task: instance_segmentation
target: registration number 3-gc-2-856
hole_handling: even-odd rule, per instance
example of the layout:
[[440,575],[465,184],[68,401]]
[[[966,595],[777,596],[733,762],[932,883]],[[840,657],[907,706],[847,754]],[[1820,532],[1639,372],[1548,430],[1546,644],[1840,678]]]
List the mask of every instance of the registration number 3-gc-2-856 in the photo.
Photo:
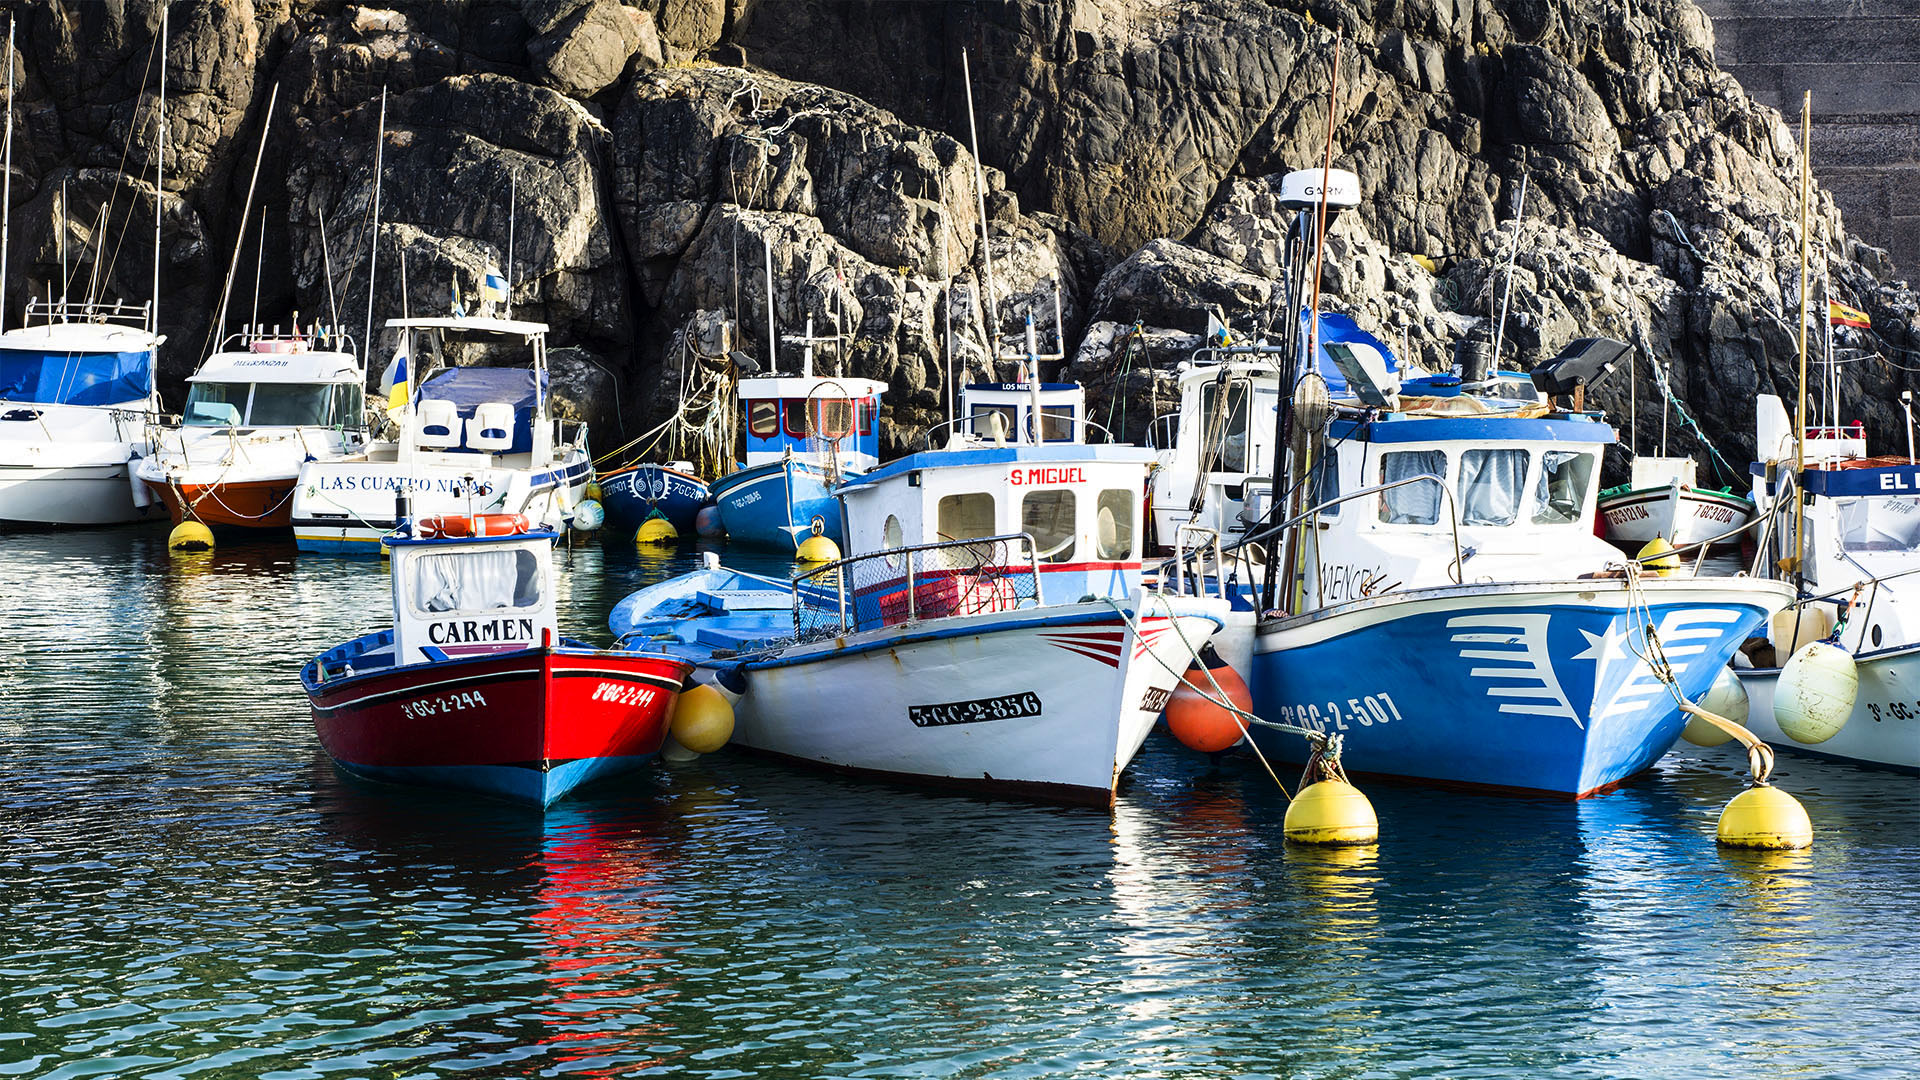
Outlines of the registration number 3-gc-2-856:
[[1330,729],[1348,731],[1355,727],[1369,727],[1401,720],[1402,715],[1388,693],[1380,692],[1358,698],[1348,698],[1344,703],[1329,701],[1323,704],[1281,705],[1278,719],[1284,723],[1290,723],[1324,732]]

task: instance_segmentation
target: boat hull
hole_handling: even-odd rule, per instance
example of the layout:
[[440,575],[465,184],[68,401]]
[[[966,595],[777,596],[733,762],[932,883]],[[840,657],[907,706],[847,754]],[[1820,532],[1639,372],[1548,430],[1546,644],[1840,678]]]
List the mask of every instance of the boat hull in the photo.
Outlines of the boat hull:
[[666,736],[674,702],[691,666],[674,658],[559,648],[519,650],[470,659],[383,668],[321,681],[316,659],[303,672],[317,735],[330,757],[348,772],[376,780],[469,790],[537,806],[549,805],[584,784],[638,768],[658,752]]
[[1220,602],[1173,601],[1175,610],[1156,599],[1140,622],[1142,638],[1106,603],[1090,603],[989,615],[928,620],[899,630],[875,631],[789,648],[778,658],[742,666],[746,694],[736,707],[734,746],[834,770],[981,794],[1110,806],[1119,776],[1149,733],[1179,675],[1219,624]]
[[[1249,681],[1257,716],[1341,735],[1347,771],[1456,786],[1581,798],[1603,792],[1648,767],[1670,747],[1687,719],[1635,648],[1645,648],[1625,582],[1598,580],[1551,584],[1454,586],[1391,593],[1261,625],[1255,641]],[[1748,579],[1665,579],[1643,583],[1643,595],[1681,692],[1691,698],[1703,693],[1740,644],[1792,595],[1783,585]],[[1299,736],[1257,726],[1254,740],[1266,756],[1301,761],[1307,742]]]
[[602,502],[609,521],[617,527],[635,528],[657,509],[681,535],[692,535],[695,530],[695,519],[700,509],[712,501],[712,493],[706,482],[690,474],[655,464],[644,464],[601,480]]
[[729,540],[790,551],[816,531],[839,544],[843,543],[839,507],[827,487],[825,469],[796,459],[785,459],[748,468],[725,476],[712,485],[712,495]]
[[292,497],[297,484],[296,476],[250,481],[228,481],[212,484],[181,482],[176,484],[148,482],[147,486],[163,504],[175,525],[190,518],[211,526],[231,528],[286,529],[290,527]]
[[[1740,496],[1680,487],[1664,486],[1630,491],[1599,499],[1597,506],[1607,540],[1633,555],[1659,535],[1678,548],[1701,543],[1730,532],[1751,520],[1754,504]],[[1739,536],[1712,546],[1712,550],[1738,549]]]
[[136,506],[126,461],[115,464],[97,464],[56,467],[0,464],[0,524],[19,525],[89,526],[136,522],[160,516],[156,505]]
[[[538,471],[483,467],[480,462],[463,470],[443,465],[414,466],[348,461],[311,463],[303,467],[291,507],[291,524],[299,551],[341,555],[380,555],[383,538],[395,528],[394,494],[403,487],[409,491],[412,511],[418,518],[438,514],[525,513],[537,526],[564,529],[569,510],[583,501],[592,466],[583,450],[572,450],[565,460]],[[467,481],[477,481],[481,492],[469,497]]]
[[1774,704],[1779,668],[1737,670],[1749,698],[1749,715],[1745,726],[1775,748],[1846,763],[1920,774],[1920,647],[1910,646],[1857,656],[1858,689],[1854,709],[1842,729],[1822,744],[1801,744],[1785,735],[1774,720]]

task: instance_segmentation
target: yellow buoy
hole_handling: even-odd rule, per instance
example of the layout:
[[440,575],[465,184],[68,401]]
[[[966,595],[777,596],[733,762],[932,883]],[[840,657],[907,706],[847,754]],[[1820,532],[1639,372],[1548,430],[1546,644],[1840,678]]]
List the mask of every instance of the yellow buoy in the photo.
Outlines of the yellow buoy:
[[174,527],[168,537],[168,549],[172,552],[192,552],[211,551],[215,547],[213,534],[207,526],[197,520],[187,519]]
[[1781,731],[1796,742],[1810,744],[1824,742],[1843,728],[1852,712],[1858,690],[1858,673],[1853,657],[1845,650],[1821,640],[1808,644],[1792,655],[1781,671],[1774,694],[1774,718]]
[[680,745],[696,753],[710,753],[723,747],[731,737],[734,724],[733,709],[726,697],[712,687],[704,684],[687,689],[680,694],[671,721],[671,736]]
[[604,503],[603,490],[596,480],[589,480],[585,487],[585,497],[596,502]]
[[1657,576],[1666,576],[1680,567],[1680,559],[1673,546],[1662,536],[1657,536],[1641,548],[1636,557],[1646,571]]
[[1308,844],[1344,845],[1373,843],[1378,838],[1378,821],[1372,805],[1357,788],[1342,780],[1321,780],[1302,789],[1290,803],[1283,822],[1283,833],[1287,840]]
[[1782,850],[1805,848],[1812,844],[1812,827],[1804,808],[1790,795],[1774,787],[1762,785],[1749,788],[1738,795],[1722,810],[1717,829],[1717,843],[1728,847]]
[[[1722,667],[1708,691],[1695,702],[1705,710],[1739,725],[1744,725],[1750,713],[1750,702],[1744,686],[1731,668]],[[1704,747],[1718,746],[1733,738],[1732,734],[1697,717],[1691,717],[1682,732],[1682,738],[1692,744]]]
[[812,535],[800,543],[796,551],[796,559],[802,562],[825,563],[837,561],[842,557],[836,542],[824,535]]
[[671,543],[678,540],[678,532],[670,522],[656,511],[644,520],[637,531],[635,537],[635,544]]

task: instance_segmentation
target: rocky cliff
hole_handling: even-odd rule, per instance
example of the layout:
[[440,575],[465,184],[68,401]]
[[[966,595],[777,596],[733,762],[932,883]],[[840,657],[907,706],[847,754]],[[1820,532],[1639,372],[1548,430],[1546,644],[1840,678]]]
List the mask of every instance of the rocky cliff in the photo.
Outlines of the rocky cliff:
[[[1668,385],[1736,470],[1751,450],[1751,396],[1793,392],[1799,257],[1797,135],[1716,67],[1711,22],[1686,0],[1011,0],[995,4],[856,0],[491,0],[367,6],[275,0],[174,0],[170,19],[161,299],[171,377],[184,376],[205,355],[263,126],[267,145],[232,305],[261,312],[266,322],[321,316],[349,325],[446,307],[455,283],[470,297],[487,261],[508,267],[516,315],[551,322],[568,399],[595,423],[602,450],[671,411],[689,365],[727,345],[767,363],[768,277],[778,334],[841,334],[822,364],[890,382],[889,443],[903,450],[939,419],[958,366],[983,370],[982,327],[1063,326],[1070,373],[1125,404],[1132,436],[1211,312],[1247,336],[1273,323],[1284,219],[1275,202],[1279,176],[1324,154],[1334,41],[1342,41],[1333,129],[1334,161],[1361,174],[1365,201],[1329,237],[1324,297],[1416,360],[1444,368],[1459,337],[1481,331],[1512,266],[1503,364],[1524,367],[1576,337],[1605,333],[1636,345],[1635,383],[1618,374],[1590,399],[1623,421],[1636,384],[1643,451],[1659,436],[1658,386]],[[33,0],[18,6],[11,317],[26,296],[57,292],[64,246],[70,291],[144,298],[151,292],[156,1]],[[1843,417],[1864,419],[1880,446],[1903,442],[1895,397],[1920,361],[1915,295],[1817,192],[1811,230],[1817,276],[1875,323],[1842,343]],[[970,155],[962,51],[971,67],[983,170]],[[380,223],[370,217],[382,89],[386,92]],[[1705,443],[1674,414],[1670,449],[1705,454]],[[982,284],[981,214],[995,273],[991,298]],[[373,343],[375,378],[390,346]]]

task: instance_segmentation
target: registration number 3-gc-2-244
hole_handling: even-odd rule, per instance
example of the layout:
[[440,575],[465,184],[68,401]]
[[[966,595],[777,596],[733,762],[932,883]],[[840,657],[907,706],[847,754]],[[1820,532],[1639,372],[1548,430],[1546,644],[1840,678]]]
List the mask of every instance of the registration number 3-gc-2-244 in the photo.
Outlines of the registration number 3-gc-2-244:
[[1401,720],[1402,715],[1388,693],[1380,692],[1357,698],[1349,698],[1344,703],[1329,701],[1323,704],[1281,705],[1279,720],[1323,732],[1330,730],[1348,731],[1356,727],[1369,727]]

